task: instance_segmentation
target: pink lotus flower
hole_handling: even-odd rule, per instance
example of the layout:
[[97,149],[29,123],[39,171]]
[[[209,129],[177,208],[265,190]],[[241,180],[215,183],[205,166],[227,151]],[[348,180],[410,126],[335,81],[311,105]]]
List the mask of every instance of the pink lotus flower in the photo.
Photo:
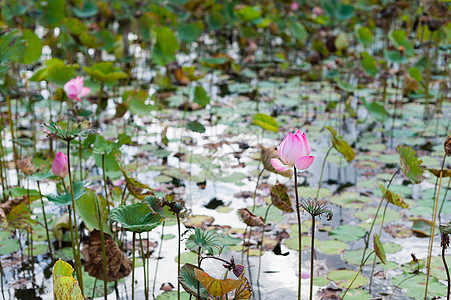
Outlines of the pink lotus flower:
[[298,10],[299,6],[297,2],[295,1],[290,5],[290,9],[293,11],[294,11]]
[[68,97],[72,100],[81,101],[81,97],[83,97],[89,94],[90,92],[90,88],[88,87],[84,87],[84,81],[83,77],[77,76],[77,78],[74,78],[69,81],[64,85],[64,89]]
[[68,175],[68,160],[67,156],[60,151],[61,152],[58,152],[54,161],[53,160],[52,169],[53,174],[59,177],[63,178]]
[[287,135],[279,146],[278,151],[280,159],[275,158],[271,159],[271,163],[274,168],[278,171],[283,172],[289,169],[294,166],[298,169],[303,170],[307,169],[313,162],[315,156],[310,156],[311,148],[309,143],[305,134],[297,130],[295,134],[290,133]]

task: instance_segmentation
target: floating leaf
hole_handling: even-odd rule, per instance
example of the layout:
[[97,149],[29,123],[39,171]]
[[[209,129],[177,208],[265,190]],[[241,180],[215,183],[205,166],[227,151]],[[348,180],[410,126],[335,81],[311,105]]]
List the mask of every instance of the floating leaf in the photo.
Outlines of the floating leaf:
[[376,233],[374,234],[373,235],[373,239],[374,249],[375,253],[380,260],[381,260],[383,264],[386,264],[386,256],[384,248],[381,242],[380,241],[379,237]]
[[387,189],[386,189],[381,183],[379,187],[386,200],[391,203],[402,208],[408,208],[409,206],[409,204],[405,202],[403,198],[398,194],[394,193],[391,191]]
[[254,226],[265,226],[265,223],[263,218],[254,214],[246,208],[242,208],[244,209],[239,209],[238,211],[242,218],[244,223],[249,226],[253,227]]
[[365,230],[357,226],[347,225],[341,225],[334,229],[329,232],[330,236],[337,240],[347,242],[355,241],[365,236],[366,232]]
[[422,160],[417,157],[415,151],[411,146],[398,145],[397,149],[400,155],[400,161],[401,169],[406,177],[413,183],[417,184],[424,180],[423,172],[425,172],[421,166]]
[[294,211],[291,205],[291,201],[289,196],[287,192],[287,187],[284,185],[277,182],[271,189],[271,200],[274,206],[278,208],[283,211],[289,212],[293,212]]
[[429,237],[431,232],[432,224],[432,222],[426,219],[420,218],[413,220],[412,231],[413,231],[420,237]]
[[209,299],[209,295],[207,291],[200,283],[196,277],[194,270],[196,269],[196,266],[188,263],[182,266],[180,270],[180,275],[179,277],[180,283],[185,290],[187,292],[191,295],[195,297],[197,297],[197,289],[199,285],[199,299],[202,300],[207,300]]
[[[339,287],[344,288],[348,288],[353,279],[356,275],[357,271],[345,270],[332,270],[327,276],[330,280],[335,281],[335,282]],[[362,286],[366,284],[367,283],[367,279],[362,275],[358,275],[352,286],[354,288]]]
[[331,137],[332,146],[339,152],[343,155],[348,162],[352,161],[355,157],[355,153],[353,150],[346,141],[343,140],[338,138],[336,132],[332,127],[328,126],[327,125],[326,129],[330,131]]
[[253,123],[261,127],[266,130],[276,132],[278,132],[279,128],[279,126],[277,122],[273,117],[266,114],[260,113],[258,113],[253,116]]
[[84,299],[77,281],[72,276],[74,269],[67,263],[59,259],[55,264],[52,271],[53,277],[53,292],[55,300],[82,300]]
[[111,210],[110,215],[110,222],[119,222],[125,228],[130,231],[136,232],[140,233],[150,231],[160,225],[162,220],[161,216],[153,212],[153,211],[150,207],[143,203],[134,203],[125,206],[123,205],[118,207]]
[[205,272],[199,269],[195,268],[195,275],[202,285],[208,292],[210,294],[214,297],[220,297],[232,291],[238,287],[241,282],[241,279],[227,279],[223,280],[214,278],[210,276]]
[[271,162],[270,162],[272,158],[279,158],[279,156],[278,151],[274,148],[269,148],[261,147],[261,160],[265,169],[269,171],[274,173],[279,174],[285,177],[290,178],[292,177],[292,170],[288,170],[283,172],[278,171],[272,166]]

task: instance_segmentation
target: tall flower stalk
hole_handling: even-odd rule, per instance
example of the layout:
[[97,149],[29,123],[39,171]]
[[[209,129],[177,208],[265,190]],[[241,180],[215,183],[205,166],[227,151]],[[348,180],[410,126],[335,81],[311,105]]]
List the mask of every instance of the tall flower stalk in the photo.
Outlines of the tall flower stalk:
[[278,172],[284,172],[292,168],[294,169],[294,179],[296,202],[296,207],[298,231],[299,235],[298,240],[299,244],[298,263],[298,300],[301,300],[301,278],[302,254],[301,225],[300,202],[299,200],[297,178],[297,170],[305,170],[313,163],[314,157],[310,155],[311,147],[305,134],[297,130],[295,134],[289,133],[278,147],[279,158],[274,158],[270,160],[272,165]]

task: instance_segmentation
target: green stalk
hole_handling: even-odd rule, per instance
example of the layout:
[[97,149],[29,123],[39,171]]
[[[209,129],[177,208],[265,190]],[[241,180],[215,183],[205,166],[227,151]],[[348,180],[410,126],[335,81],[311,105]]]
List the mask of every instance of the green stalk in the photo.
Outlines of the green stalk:
[[[263,242],[264,238],[265,226],[263,226],[262,233],[260,248],[259,264],[258,269],[257,281],[257,285],[259,285],[260,274],[261,268],[261,259],[263,251]],[[273,204],[271,203],[268,207],[265,213],[264,221],[266,225],[267,216],[269,212],[269,211]]]
[[433,209],[433,222],[431,230],[430,241],[427,265],[427,275],[425,291],[424,299],[427,300],[428,282],[429,284],[430,270],[433,244],[435,231],[435,227],[437,214],[438,203],[440,192],[444,166],[446,158],[446,152],[443,158],[440,174],[439,183],[436,200]]
[[103,218],[100,209],[100,207],[97,194],[95,194],[95,203],[97,219],[100,231],[101,242],[102,252],[103,263],[104,283],[104,299],[107,300],[107,293],[108,295],[107,288],[107,270],[106,253],[104,236],[103,227]]
[[79,163],[80,181],[83,181],[83,177],[82,160],[82,148],[81,137],[79,137],[78,150],[79,159]]
[[67,149],[68,167],[68,171],[70,186],[71,196],[73,209],[74,227],[75,237],[75,241],[77,249],[76,263],[78,272],[77,275],[82,293],[83,294],[84,294],[83,283],[82,272],[80,256],[80,247],[78,233],[78,228],[76,218],[76,211],[74,195],[73,184],[71,172],[70,157],[70,141],[67,141]]
[[133,250],[133,254],[132,271],[132,300],[134,300],[134,288],[135,282],[134,278],[135,268],[135,249],[136,233],[137,232],[133,231],[133,246],[132,244]]
[[177,220],[178,238],[178,254],[177,259],[178,269],[177,288],[177,299],[179,300],[181,299],[180,286],[180,281],[181,263],[180,259],[181,249],[181,235],[180,216],[178,211],[176,214]]
[[299,250],[298,255],[298,300],[302,299],[301,298],[301,277],[302,255],[302,244],[301,233],[302,227],[301,223],[300,208],[298,192],[297,185],[297,170],[295,166],[294,169],[294,183],[295,187],[296,205],[297,220],[298,230],[298,236],[299,234],[298,241]]
[[[314,299],[313,298],[313,281],[314,263],[314,255],[315,247],[314,249],[315,232],[316,218],[313,214],[312,216],[312,231],[311,250],[311,255],[310,274],[310,300]],[[299,274],[299,277],[301,277],[301,274]]]
[[102,170],[103,174],[104,188],[106,204],[108,212],[109,215],[110,211],[108,196],[107,184],[106,177],[105,160],[105,155],[106,154],[102,153]]
[[323,173],[325,166],[326,161],[330,152],[333,148],[333,146],[331,146],[327,151],[323,161],[320,175],[318,187],[315,200],[315,207],[317,206],[318,202],[319,194],[321,186],[322,181]]
[[[363,253],[361,263],[361,267],[367,261],[363,262],[366,252],[366,251],[368,248],[371,234],[377,218],[379,212],[383,202],[384,198],[384,194],[381,199],[375,215],[374,217],[365,243],[365,247]],[[401,169],[398,168],[389,181],[389,182],[386,189],[388,190],[395,176],[399,173]]]
[[[76,257],[77,252],[76,252],[74,235],[73,228],[71,206],[69,205],[66,207],[68,208],[69,220],[69,224],[72,250],[73,250],[74,263],[75,269],[77,276],[78,279],[79,277],[79,269],[77,268]],[[62,183],[64,188],[64,190],[67,194],[67,189],[63,178],[61,178]]]
[[145,299],[148,300],[148,289],[146,277],[146,264],[144,252],[144,248],[143,247],[141,233],[139,233],[140,246],[141,250],[142,257],[143,263],[144,279],[144,283]]
[[161,234],[160,245],[158,254],[156,264],[154,278],[153,286],[153,290],[152,294],[155,299],[155,289],[156,279],[158,271],[159,261],[160,260],[162,247],[163,241],[165,221],[163,221],[162,226],[162,232]]
[[373,250],[366,258],[363,264],[361,264],[361,265],[358,272],[356,274],[352,281],[341,298],[342,299],[344,299],[347,293],[351,287],[353,283],[354,283],[362,269],[364,265],[368,259],[374,252]]
[[[13,124],[12,117],[11,103],[9,95],[6,95],[7,104],[8,112],[8,119],[10,130],[11,137],[12,141],[15,139],[14,130]],[[17,174],[17,183],[20,188],[20,175],[18,165],[17,163],[18,159],[18,155],[16,150],[15,143],[13,141],[12,143],[13,154],[15,166]]]
[[448,190],[450,189],[451,179],[451,177],[448,181],[448,183],[447,187],[445,191],[445,194],[442,200],[442,202],[438,213],[439,221],[439,225],[441,222],[441,214],[444,204],[445,200],[447,196]]
[[47,219],[45,211],[45,206],[44,204],[39,181],[37,181],[37,185],[40,198],[42,211],[43,213],[44,223],[46,231],[46,234],[50,255],[52,266],[54,261],[53,254],[50,240],[49,233]]

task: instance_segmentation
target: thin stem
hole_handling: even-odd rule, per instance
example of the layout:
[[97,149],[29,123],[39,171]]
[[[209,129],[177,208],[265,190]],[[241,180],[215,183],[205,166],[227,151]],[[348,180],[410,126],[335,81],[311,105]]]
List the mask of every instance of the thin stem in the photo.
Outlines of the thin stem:
[[442,245],[442,259],[445,269],[447,276],[447,300],[450,300],[451,287],[451,283],[449,270],[447,264],[445,254],[446,246],[444,245]]
[[83,181],[83,177],[82,160],[82,149],[81,136],[79,137],[78,146],[79,162],[80,181]]
[[299,248],[298,257],[298,300],[302,299],[301,298],[301,276],[302,256],[302,246],[301,231],[302,227],[301,223],[300,208],[298,192],[297,183],[297,170],[295,166],[294,168],[294,181],[296,201],[296,207],[298,231],[298,244]]
[[105,154],[102,154],[102,167],[103,177],[104,185],[104,189],[106,204],[108,212],[109,214],[110,212],[109,202],[108,197],[108,191],[107,186],[106,175],[105,158]]
[[67,151],[68,167],[68,171],[70,187],[71,195],[73,210],[74,228],[75,236],[75,241],[77,249],[77,255],[75,259],[76,259],[77,269],[78,270],[77,277],[79,281],[80,287],[82,294],[84,294],[83,283],[81,264],[80,255],[80,247],[78,233],[78,229],[76,219],[76,209],[75,204],[74,193],[72,177],[71,173],[70,154],[70,141],[67,141]]
[[[310,300],[314,299],[313,298],[313,282],[314,264],[314,255],[315,247],[314,249],[315,232],[316,218],[313,214],[312,216],[312,231],[311,250],[311,255],[310,274]],[[299,277],[301,277],[301,274],[299,274]]]
[[[375,215],[374,217],[369,231],[367,237],[365,244],[365,247],[363,253],[361,262],[361,266],[363,266],[364,262],[363,262],[366,252],[366,251],[368,248],[371,234],[377,218],[379,212],[385,196],[383,195],[381,199]],[[388,184],[387,185],[386,189],[390,189],[389,188],[395,176],[399,173],[401,169],[398,168],[397,170],[390,179]]]
[[443,158],[442,163],[440,174],[439,183],[436,199],[433,209],[433,221],[430,238],[429,252],[428,257],[427,270],[427,274],[425,292],[424,299],[426,300],[427,298],[428,286],[430,273],[430,269],[432,254],[433,242],[434,240],[435,228],[437,213],[438,203],[440,192],[444,166],[446,158],[446,153]]
[[103,263],[104,283],[104,299],[107,300],[107,293],[108,295],[107,288],[107,270],[106,253],[104,237],[103,226],[103,220],[101,212],[97,194],[95,194],[95,203],[97,219],[100,231],[101,242],[102,252]]
[[179,300],[181,299],[180,284],[180,277],[181,263],[180,259],[181,249],[181,233],[180,216],[178,211],[176,214],[177,220],[178,238],[178,252],[177,261],[178,267],[177,290],[177,299]]
[[[263,226],[261,239],[260,250],[259,261],[258,270],[257,281],[257,285],[259,285],[260,274],[261,270],[261,259],[263,251],[263,246],[265,227],[267,225]],[[267,216],[269,212],[269,211],[273,204],[271,203],[266,210],[264,219],[264,223],[266,224]]]
[[164,231],[165,221],[163,221],[162,226],[162,230],[160,242],[160,245],[158,254],[156,264],[154,278],[153,286],[153,290],[152,294],[155,299],[155,291],[156,279],[158,271],[159,261],[161,256],[161,252],[163,244]]
[[263,168],[260,172],[257,178],[256,186],[255,187],[253,197],[253,203],[252,212],[254,212],[256,204],[256,197],[257,191],[259,184],[259,182],[263,173],[264,173],[265,169]]
[[11,138],[13,142],[12,143],[13,154],[15,166],[17,174],[17,178],[18,186],[20,186],[20,175],[18,166],[17,161],[18,161],[18,157],[15,145],[14,139],[15,139],[13,123],[12,118],[12,114],[10,96],[8,95],[6,95],[7,104],[8,112],[8,122],[9,122]]
[[47,219],[45,211],[44,204],[39,181],[37,181],[37,185],[40,198],[42,211],[43,213],[44,223],[46,231],[46,234],[48,245],[49,250],[52,266],[54,261],[53,254],[50,240],[49,233]]
[[447,187],[445,191],[445,194],[442,200],[442,202],[438,213],[439,221],[439,225],[441,222],[441,214],[447,195],[449,188],[450,190],[451,179],[451,177],[448,181],[448,183]]
[[[144,287],[145,295],[145,299],[148,300],[148,290],[146,276],[146,264],[144,252],[144,248],[143,247],[141,233],[139,235],[140,245],[142,257],[143,263],[144,281]],[[147,242],[148,244],[148,241]]]
[[133,255],[132,270],[132,300],[134,300],[134,287],[135,283],[134,279],[135,267],[135,249],[136,233],[137,232],[133,231],[133,245],[132,243],[133,250],[132,257]]
[[357,278],[363,267],[363,266],[369,258],[374,252],[373,250],[366,258],[364,261],[363,265],[362,263],[361,265],[358,272],[356,274],[352,281],[346,290],[341,298],[342,299],[346,298],[345,297],[345,296],[351,287],[354,282]]
[[319,180],[318,187],[315,200],[315,206],[316,208],[319,196],[320,189],[322,181],[323,173],[325,166],[326,161],[328,156],[330,152],[333,148],[333,146],[331,146],[327,151],[323,161],[321,171]]

